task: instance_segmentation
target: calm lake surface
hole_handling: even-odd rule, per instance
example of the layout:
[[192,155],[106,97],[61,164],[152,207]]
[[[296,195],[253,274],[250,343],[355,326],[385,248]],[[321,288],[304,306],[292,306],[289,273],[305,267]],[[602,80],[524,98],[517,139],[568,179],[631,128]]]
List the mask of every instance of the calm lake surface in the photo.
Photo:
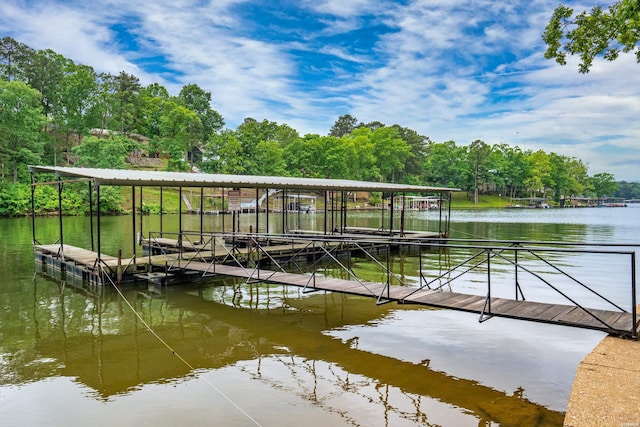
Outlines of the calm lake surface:
[[[126,301],[111,288],[84,290],[34,273],[30,219],[0,219],[0,424],[8,426],[207,425],[240,426],[324,425],[365,426],[510,426],[561,425],[577,365],[605,335],[599,332],[497,318],[479,324],[477,315],[393,304],[376,305],[374,300],[330,293],[305,293],[294,287],[249,285],[233,280],[210,280],[196,284],[165,287],[124,285],[121,289]],[[624,208],[452,211],[451,237],[639,244],[640,240],[640,205]],[[630,302],[624,265],[594,256],[588,275],[596,278],[622,304]],[[132,217],[103,217],[103,253],[115,254],[120,247],[125,254],[132,252]],[[65,244],[90,247],[88,218],[64,218]],[[58,237],[58,218],[37,218],[37,239],[42,243],[53,243]],[[429,229],[437,217],[434,212],[408,212],[407,229]],[[378,227],[377,212],[349,213],[349,226]],[[483,294],[486,289],[480,275],[459,285],[465,292]],[[418,258],[402,258],[404,278],[416,277]],[[422,264],[456,264],[455,256],[434,255]],[[322,227],[321,215],[304,215],[303,227]],[[144,217],[143,232],[158,230],[159,217]],[[547,299],[546,290],[532,286],[527,297]],[[198,218],[184,215],[184,229],[198,229]],[[219,229],[221,217],[206,217],[205,229]],[[568,270],[579,261],[570,256],[559,260]],[[370,262],[360,261],[353,268],[366,275]],[[177,217],[165,216],[165,230],[177,222]],[[157,336],[147,330],[140,318],[150,325]]]

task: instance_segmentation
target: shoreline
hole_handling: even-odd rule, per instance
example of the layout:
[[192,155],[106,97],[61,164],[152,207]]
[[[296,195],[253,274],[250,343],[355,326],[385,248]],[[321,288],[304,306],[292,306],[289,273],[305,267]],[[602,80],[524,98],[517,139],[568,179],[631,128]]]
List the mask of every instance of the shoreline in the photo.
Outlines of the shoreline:
[[628,340],[607,336],[582,360],[578,366],[570,394],[563,426],[568,427],[601,426],[640,426],[640,352],[640,341]]

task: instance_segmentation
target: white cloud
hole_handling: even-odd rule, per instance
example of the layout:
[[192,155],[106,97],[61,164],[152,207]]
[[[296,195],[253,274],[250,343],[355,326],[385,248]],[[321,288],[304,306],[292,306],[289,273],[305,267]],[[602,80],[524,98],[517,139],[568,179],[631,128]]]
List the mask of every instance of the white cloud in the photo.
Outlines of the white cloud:
[[[249,0],[160,0],[153,2],[133,2],[129,0],[99,0],[91,2],[16,1],[0,4],[0,24],[12,37],[35,48],[49,48],[81,63],[92,65],[96,70],[117,73],[122,70],[137,75],[143,83],[160,82],[176,95],[183,84],[196,83],[213,94],[214,106],[233,128],[246,116],[287,123],[300,131],[326,134],[338,115],[349,113],[365,122],[375,120],[409,127],[437,141],[453,139],[462,145],[478,138],[490,143],[506,142],[533,149],[540,148],[582,158],[590,164],[591,172],[612,171],[619,179],[640,180],[637,169],[620,163],[640,158],[640,131],[637,119],[640,108],[640,73],[632,55],[624,55],[615,62],[596,61],[589,75],[579,75],[574,57],[565,68],[543,59],[544,45],[540,37],[557,1],[548,0],[502,2],[490,0],[415,0],[404,3],[368,0],[326,0],[302,2],[308,20],[293,28],[268,27],[268,31],[284,35],[279,40],[257,30],[259,23],[246,19],[245,7],[257,7]],[[130,49],[119,41],[116,24],[127,27],[140,51]],[[371,37],[372,46],[369,52],[360,45],[351,45],[348,37],[357,30]],[[144,61],[157,56],[165,59],[168,72],[144,68]],[[596,1],[585,0],[578,10],[592,7]],[[386,25],[391,30],[373,32],[374,26]],[[302,69],[315,79],[306,81]],[[319,52],[326,61],[315,62]]]

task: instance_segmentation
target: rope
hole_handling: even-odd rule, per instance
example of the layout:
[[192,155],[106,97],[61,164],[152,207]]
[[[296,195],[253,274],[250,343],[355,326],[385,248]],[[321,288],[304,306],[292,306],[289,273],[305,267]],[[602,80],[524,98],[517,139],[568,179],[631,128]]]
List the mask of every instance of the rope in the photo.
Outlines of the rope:
[[[142,317],[126,298],[116,284],[111,279],[107,274],[106,276],[113,287],[125,303],[138,319],[153,336],[161,343],[176,357],[186,366],[192,371],[196,369],[151,328],[151,327]],[[244,410],[214,384],[205,377],[203,375],[202,379],[214,390],[222,397],[257,426],[262,427],[260,423]]]
[[455,233],[468,236],[470,237],[482,239],[486,239],[488,237],[471,233],[467,233],[450,227],[450,231],[455,231]]

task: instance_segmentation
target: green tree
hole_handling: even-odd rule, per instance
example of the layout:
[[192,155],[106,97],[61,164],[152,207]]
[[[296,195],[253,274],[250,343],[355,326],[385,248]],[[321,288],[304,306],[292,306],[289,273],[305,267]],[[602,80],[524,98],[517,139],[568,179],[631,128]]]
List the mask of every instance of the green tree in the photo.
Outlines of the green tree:
[[467,171],[466,162],[466,148],[458,146],[454,141],[448,141],[441,143],[430,141],[427,146],[424,167],[425,182],[430,185],[437,186],[442,186],[458,188],[465,188]]
[[0,79],[0,162],[2,169],[2,181],[5,181],[6,170],[12,169],[13,182],[18,182],[18,170],[20,166],[24,166],[29,163],[37,163],[42,156],[43,148],[40,136],[40,132],[45,122],[40,101],[40,93],[36,90],[19,81],[6,82]]
[[112,81],[114,92],[114,98],[115,102],[114,107],[114,122],[110,125],[110,129],[119,131],[125,134],[128,134],[137,131],[140,120],[140,109],[141,103],[140,94],[141,86],[138,78],[134,75],[121,71],[117,76],[113,77]]
[[358,127],[358,120],[354,117],[349,114],[340,115],[332,127],[329,132],[329,136],[340,137],[350,134],[354,130]]
[[573,195],[583,195],[588,188],[590,187],[591,183],[588,176],[588,169],[582,160],[574,157],[566,157],[566,164],[569,180],[569,192]]
[[11,81],[15,79],[21,79],[24,75],[24,66],[28,58],[34,54],[33,49],[24,44],[17,41],[10,37],[3,37],[0,41],[0,79],[7,81]]
[[613,196],[616,192],[618,190],[618,186],[616,182],[613,174],[604,172],[593,175],[590,180],[592,188],[597,198],[601,198],[607,196]]
[[566,156],[562,156],[552,152],[549,155],[549,182],[548,186],[553,189],[554,195],[554,199],[558,202],[563,199],[568,195],[570,186],[569,181],[569,176],[566,164],[567,159]]
[[37,51],[28,57],[24,66],[25,81],[33,88],[37,90],[41,95],[41,101],[44,113],[48,118],[53,118],[55,112],[59,111],[58,107],[61,95],[59,89],[63,79],[68,60],[63,56],[50,49]]
[[264,160],[259,156],[258,144],[276,142],[282,149],[299,139],[297,132],[286,124],[281,125],[275,122],[264,120],[260,122],[250,117],[244,119],[243,123],[236,129],[235,134],[242,147],[242,154],[244,159],[243,168],[246,174],[251,174],[260,175],[260,170],[264,170],[264,166],[259,164]]
[[257,167],[254,171],[257,175],[266,176],[287,176],[288,172],[286,167],[286,163],[284,159],[284,150],[278,142],[273,140],[271,141],[262,141],[257,144],[255,157]]
[[[60,84],[60,101],[58,104],[58,110],[55,114],[55,123],[58,127],[58,130],[63,134],[68,153],[71,150],[74,135],[76,141],[81,142],[82,136],[87,133],[90,128],[90,121],[88,116],[90,108],[96,100],[96,95],[98,86],[96,80],[97,76],[93,68],[85,65],[77,65],[70,61],[66,65],[65,73]],[[54,147],[54,164],[57,164],[57,151]]]
[[331,178],[348,178],[360,180],[366,180],[377,181],[381,179],[381,174],[376,162],[375,145],[370,137],[371,133],[370,128],[362,127],[355,130],[350,134],[340,138],[338,148],[344,157],[344,165],[339,171],[333,170]]
[[163,108],[165,112],[161,117],[160,128],[160,136],[156,139],[158,150],[169,154],[168,170],[185,170],[189,167],[186,161],[191,157],[190,154],[199,145],[202,128],[199,118],[195,112],[170,100],[164,102]]
[[224,125],[224,121],[221,115],[211,107],[211,93],[204,90],[195,84],[189,84],[182,87],[177,99],[179,104],[184,106],[195,112],[198,116],[200,120],[202,130],[201,143],[207,141],[213,134],[221,129]]
[[521,190],[525,188],[527,182],[531,177],[533,167],[531,162],[528,158],[528,153],[524,152],[518,147],[512,147],[506,144],[494,144],[490,157],[491,161],[489,172],[491,179],[501,193],[508,195],[510,197],[516,197]]
[[370,133],[369,137],[373,145],[374,150],[375,162],[379,171],[381,180],[385,182],[398,182],[400,177],[404,171],[407,160],[412,157],[411,147],[400,137],[396,128],[392,127],[377,127],[372,132],[370,127],[360,129],[367,129]]
[[414,130],[394,124],[392,127],[397,131],[400,138],[409,146],[411,154],[405,161],[404,168],[404,172],[400,177],[399,182],[411,183],[416,184],[420,184],[424,177],[424,169],[425,159],[427,151],[427,147],[430,141],[428,137],[421,135]]
[[114,76],[108,73],[99,73],[96,79],[97,87],[96,101],[90,108],[88,112],[89,120],[90,118],[91,128],[107,129],[115,111],[115,89]]
[[80,145],[73,148],[72,150],[78,157],[76,165],[80,166],[98,168],[124,169],[127,166],[125,160],[130,153],[139,146],[136,142],[123,135],[113,134],[106,138],[100,138],[93,136],[87,136]]
[[530,192],[530,197],[535,197],[539,192],[542,197],[546,197],[546,189],[552,187],[551,172],[550,155],[542,150],[539,150],[528,154],[527,159],[530,163],[532,168],[530,176],[525,180],[524,185],[526,189]]
[[606,59],[612,61],[618,58],[620,52],[634,52],[637,60],[640,64],[640,0],[621,0],[612,5],[605,11],[599,6],[592,8],[590,12],[583,11],[574,16],[574,9],[563,5],[557,6],[543,34],[543,39],[547,46],[544,58],[553,59],[561,65],[566,65],[566,55],[579,55],[581,59],[579,67],[580,73],[588,73],[595,57],[602,55]]
[[478,140],[474,140],[468,148],[468,165],[470,168],[472,180],[471,184],[474,192],[474,204],[478,204],[479,187],[488,182],[488,177],[490,166],[491,147],[487,145],[484,141]]
[[227,129],[217,134],[215,134],[210,138],[208,146],[210,160],[202,165],[207,171],[227,174],[236,174],[241,175],[246,173],[244,156],[243,155],[242,145],[237,137],[236,133],[232,130]]
[[640,199],[640,182],[633,182],[621,181],[617,183],[618,189],[613,196],[620,197],[626,199]]
[[314,147],[315,143],[320,137],[315,134],[308,134],[303,138],[299,138],[286,146],[283,154],[289,173],[294,176],[305,177],[317,177],[322,176],[317,172],[319,161],[312,161],[314,158]]
[[163,115],[166,114],[166,107],[170,105],[167,101],[171,98],[166,88],[158,83],[155,83],[143,88],[140,93],[141,100],[139,129],[142,134],[150,138],[156,138],[160,136],[162,119]]

